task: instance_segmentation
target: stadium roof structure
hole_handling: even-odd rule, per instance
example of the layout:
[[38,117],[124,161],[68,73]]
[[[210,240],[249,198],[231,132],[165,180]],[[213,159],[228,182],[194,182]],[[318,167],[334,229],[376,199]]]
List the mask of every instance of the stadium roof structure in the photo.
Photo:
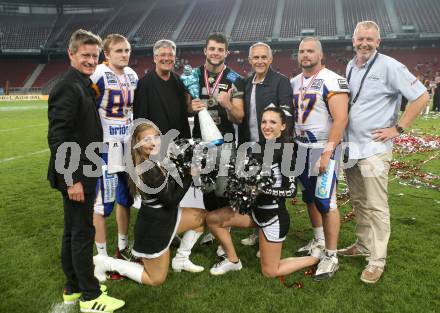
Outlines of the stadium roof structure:
[[0,55],[13,54],[51,54],[64,53],[69,36],[75,29],[82,28],[95,32],[103,37],[111,33],[120,33],[128,38],[134,50],[142,51],[150,49],[158,39],[168,38],[176,42],[179,48],[188,49],[203,47],[205,39],[210,32],[221,31],[230,39],[231,47],[246,47],[255,42],[262,40],[275,46],[286,46],[298,42],[305,36],[316,36],[329,45],[346,45],[350,47],[352,34],[357,22],[367,19],[375,20],[380,26],[382,39],[387,43],[393,44],[401,42],[407,45],[418,42],[440,46],[440,4],[432,6],[432,0],[419,0],[416,5],[424,10],[415,10],[413,0],[394,0],[395,6],[387,0],[223,0],[93,0],[0,0]]
[[95,5],[93,6],[100,5],[112,5],[116,3],[120,3],[120,1],[114,0],[94,0],[93,2],[85,0],[9,0],[1,0],[0,3],[13,4],[39,5]]

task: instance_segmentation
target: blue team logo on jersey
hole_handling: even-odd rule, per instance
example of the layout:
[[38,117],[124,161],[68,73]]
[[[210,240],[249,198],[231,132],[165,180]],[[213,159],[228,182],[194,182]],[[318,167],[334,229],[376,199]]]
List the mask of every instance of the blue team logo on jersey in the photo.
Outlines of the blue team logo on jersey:
[[313,83],[312,84],[309,89],[312,90],[320,90],[323,84],[324,80],[322,79],[315,79]]
[[230,71],[226,77],[228,80],[234,83],[240,76],[240,75],[232,70],[230,70]]
[[110,72],[105,72],[106,78],[108,83],[111,84],[118,84],[117,78],[116,78],[115,74],[114,74]]
[[132,86],[136,86],[137,84],[135,77],[133,74],[129,74],[127,75],[130,82]]

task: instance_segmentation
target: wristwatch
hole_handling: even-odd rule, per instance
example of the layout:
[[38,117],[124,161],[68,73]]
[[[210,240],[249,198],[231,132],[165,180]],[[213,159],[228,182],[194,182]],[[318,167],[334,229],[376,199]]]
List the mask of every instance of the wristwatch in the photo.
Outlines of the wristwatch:
[[397,124],[396,123],[395,127],[398,133],[401,135],[405,132],[404,128]]

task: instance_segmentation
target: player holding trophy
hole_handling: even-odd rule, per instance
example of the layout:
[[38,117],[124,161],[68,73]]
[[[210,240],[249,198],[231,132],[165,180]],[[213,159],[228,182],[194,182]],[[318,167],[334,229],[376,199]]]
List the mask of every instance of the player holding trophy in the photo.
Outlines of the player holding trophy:
[[[209,35],[206,41],[204,52],[206,59],[205,64],[198,67],[194,71],[199,73],[198,77],[200,94],[199,98],[193,97],[189,111],[193,113],[198,113],[206,109],[212,119],[220,132],[221,135],[230,134],[230,138],[235,139],[235,133],[234,123],[238,124],[241,123],[244,116],[244,104],[243,100],[244,90],[244,83],[241,76],[225,65],[225,60],[228,53],[228,42],[225,36],[220,33],[214,33]],[[216,184],[218,190],[203,194],[205,208],[209,211],[229,206],[229,201],[223,195],[220,186],[223,177],[217,177]],[[209,123],[207,118],[203,118],[204,112],[195,116],[194,122],[193,137],[207,140],[207,134],[205,129],[213,130],[213,127],[204,127]],[[205,236],[201,243],[212,240],[212,236]],[[183,75],[183,84],[188,83]],[[218,249],[218,254],[223,254],[222,249]],[[209,132],[210,136],[214,133]],[[213,142],[218,144],[221,142]]]

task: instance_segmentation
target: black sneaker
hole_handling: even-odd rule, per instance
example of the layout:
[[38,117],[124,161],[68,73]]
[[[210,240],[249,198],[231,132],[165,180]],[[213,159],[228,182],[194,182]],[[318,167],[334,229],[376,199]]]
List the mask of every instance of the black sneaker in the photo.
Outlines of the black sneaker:
[[140,259],[136,257],[132,254],[132,249],[128,246],[122,250],[117,249],[115,254],[115,258],[124,260],[132,262],[136,262],[139,263],[140,261]]

